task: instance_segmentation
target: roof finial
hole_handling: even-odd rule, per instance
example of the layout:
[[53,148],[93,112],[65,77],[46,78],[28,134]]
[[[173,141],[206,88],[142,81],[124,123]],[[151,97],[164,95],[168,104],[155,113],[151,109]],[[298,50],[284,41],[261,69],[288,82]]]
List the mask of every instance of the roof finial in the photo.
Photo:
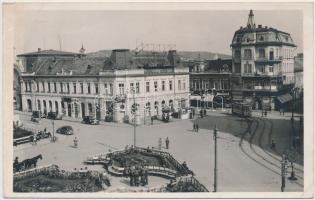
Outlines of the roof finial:
[[83,46],[83,42],[80,50],[80,53],[83,54],[85,53],[85,50]]
[[250,10],[249,16],[247,24],[247,27],[253,29],[255,28],[255,22],[254,17],[253,10]]

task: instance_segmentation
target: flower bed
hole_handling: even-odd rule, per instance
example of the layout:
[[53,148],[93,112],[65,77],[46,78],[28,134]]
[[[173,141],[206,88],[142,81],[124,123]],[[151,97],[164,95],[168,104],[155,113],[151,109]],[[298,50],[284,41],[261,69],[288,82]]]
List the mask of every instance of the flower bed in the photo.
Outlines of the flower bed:
[[95,192],[103,190],[109,186],[110,182],[108,178],[102,174],[96,171],[69,171],[59,170],[58,166],[53,165],[52,166],[44,167],[37,169],[30,170],[14,175],[13,188],[13,192]]

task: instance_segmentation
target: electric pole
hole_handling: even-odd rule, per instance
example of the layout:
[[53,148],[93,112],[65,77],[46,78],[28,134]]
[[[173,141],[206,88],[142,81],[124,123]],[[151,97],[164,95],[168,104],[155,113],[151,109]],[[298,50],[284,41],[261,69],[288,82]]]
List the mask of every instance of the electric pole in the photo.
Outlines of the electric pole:
[[285,186],[286,169],[287,162],[286,157],[285,155],[284,155],[282,156],[281,165],[281,179],[282,177],[281,184],[281,192],[284,192]]
[[136,114],[137,108],[135,98],[135,90],[136,89],[132,88],[133,94],[133,101],[134,105],[133,103],[134,107],[134,125],[133,123],[134,127],[134,147],[136,147]]
[[217,190],[217,129],[215,124],[213,139],[214,137],[214,188],[213,192],[216,192]]

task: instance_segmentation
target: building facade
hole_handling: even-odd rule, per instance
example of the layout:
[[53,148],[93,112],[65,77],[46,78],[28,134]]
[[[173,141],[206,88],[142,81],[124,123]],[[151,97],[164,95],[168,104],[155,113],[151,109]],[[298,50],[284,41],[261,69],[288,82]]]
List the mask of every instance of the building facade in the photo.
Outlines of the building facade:
[[191,105],[197,107],[201,106],[202,107],[209,107],[209,102],[213,101],[215,96],[221,96],[220,99],[223,97],[226,101],[230,99],[230,83],[232,68],[232,59],[217,59],[215,60],[199,61],[189,64],[190,68],[190,79]]
[[260,25],[256,26],[253,12],[251,9],[246,27],[241,27],[234,34],[231,46],[232,50],[232,79],[233,101],[246,101],[249,103],[253,103],[253,108],[258,108],[267,107],[264,109],[274,109],[277,103],[276,97],[282,93],[281,90],[287,86],[294,84],[294,51],[296,47],[289,33],[284,32],[270,27]]
[[[112,116],[115,122],[122,122],[126,119],[132,119],[135,114],[137,117],[137,123],[149,122],[149,118],[153,116],[161,116],[165,107],[169,107],[174,113],[179,110],[188,106],[189,92],[189,69],[182,66],[179,59],[174,51],[150,54],[142,52],[132,52],[126,49],[112,50],[110,58],[99,57],[99,58],[84,56],[81,54],[73,54],[72,58],[57,57],[56,52],[51,52],[51,56],[45,55],[46,59],[42,58],[39,64],[35,62],[32,70],[22,73],[21,78],[21,91],[23,111],[28,111],[39,110],[45,113],[50,111],[64,114],[67,117],[81,120],[84,116],[94,116],[98,119],[102,120],[107,116]],[[25,58],[27,54],[18,56]],[[26,66],[26,70],[31,68]],[[133,108],[137,108],[135,113]]]
[[298,89],[302,89],[303,87],[303,53],[299,53],[301,54],[296,54],[298,55],[294,57],[294,71],[295,83],[295,87],[300,88]]

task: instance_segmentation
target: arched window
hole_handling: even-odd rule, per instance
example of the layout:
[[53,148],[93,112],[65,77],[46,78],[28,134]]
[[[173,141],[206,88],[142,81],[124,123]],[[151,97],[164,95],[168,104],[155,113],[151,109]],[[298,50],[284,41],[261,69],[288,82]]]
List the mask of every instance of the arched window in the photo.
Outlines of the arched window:
[[169,100],[169,107],[173,107],[173,100]]
[[161,103],[162,107],[166,106],[165,105],[165,101],[164,99]]
[[49,99],[49,110],[51,113],[52,109],[52,103]]
[[88,103],[88,106],[89,114],[93,113],[92,112],[92,104],[90,103]]
[[27,101],[28,111],[31,112],[32,110],[32,102],[29,98]]
[[40,100],[37,100],[37,103],[38,111],[42,110],[41,109],[41,105]]
[[55,101],[55,111],[58,115],[59,110],[58,107],[58,103],[59,102]]
[[47,101],[43,100],[43,111],[46,115],[47,113],[47,107],[46,102]]

